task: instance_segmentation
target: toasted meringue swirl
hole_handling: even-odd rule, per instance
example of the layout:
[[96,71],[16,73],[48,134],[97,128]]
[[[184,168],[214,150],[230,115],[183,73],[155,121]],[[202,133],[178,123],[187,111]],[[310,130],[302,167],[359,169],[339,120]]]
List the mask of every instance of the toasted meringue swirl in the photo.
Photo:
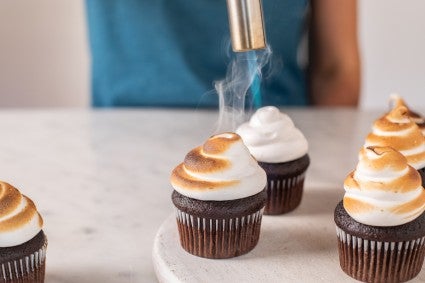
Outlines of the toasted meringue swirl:
[[395,108],[399,106],[403,106],[407,108],[407,114],[414,123],[416,123],[424,135],[425,135],[425,118],[419,114],[409,109],[409,108],[403,99],[397,94],[392,94],[390,97],[390,105],[391,109]]
[[8,247],[20,245],[30,240],[39,233],[43,225],[43,221],[34,204],[30,199],[23,195],[14,187],[7,183],[0,181],[0,247]]
[[418,127],[409,117],[407,108],[403,106],[398,106],[375,122],[372,129],[372,133],[369,134],[366,139],[365,147],[372,146],[390,146],[404,155],[407,159],[409,164],[415,168],[420,169],[425,167],[425,138],[424,136]]
[[294,160],[303,156],[308,152],[308,145],[307,141],[299,129],[296,128],[289,116],[281,112],[276,107],[268,106],[257,110],[251,118],[249,122],[243,124],[235,131],[240,135],[252,154],[258,161],[270,163],[280,163]]
[[181,194],[191,198],[202,200],[210,200],[221,201],[238,199],[251,196],[260,192],[264,189],[267,181],[266,174],[256,161],[250,154],[239,135],[232,133],[223,133],[210,138],[201,146],[194,149],[187,154],[184,161],[174,169],[171,175],[171,183],[174,189]]
[[344,183],[344,188],[346,192],[343,201],[344,207],[348,214],[357,221],[366,225],[379,226],[397,226],[411,221],[420,216],[425,211],[425,191],[421,184],[421,178],[418,172],[413,167],[409,166],[405,157],[400,153],[389,147],[368,147],[360,151],[358,164],[355,171],[351,172],[347,177]]

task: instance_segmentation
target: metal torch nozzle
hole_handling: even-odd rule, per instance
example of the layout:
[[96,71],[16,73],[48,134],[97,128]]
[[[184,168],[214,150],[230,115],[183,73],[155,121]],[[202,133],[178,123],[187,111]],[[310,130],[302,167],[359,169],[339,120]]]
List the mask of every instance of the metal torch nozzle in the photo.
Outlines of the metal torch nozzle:
[[260,49],[264,49],[266,45],[262,6],[262,0],[227,0],[227,4],[232,46],[233,50],[236,52],[241,52]]

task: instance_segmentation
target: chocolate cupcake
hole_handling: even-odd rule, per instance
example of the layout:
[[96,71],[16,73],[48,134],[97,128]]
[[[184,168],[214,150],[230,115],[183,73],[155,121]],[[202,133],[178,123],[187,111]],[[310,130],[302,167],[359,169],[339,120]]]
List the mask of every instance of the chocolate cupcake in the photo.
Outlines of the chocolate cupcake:
[[30,199],[23,195],[15,188],[9,184],[0,181],[0,282],[8,282],[12,283],[16,282],[23,283],[40,283],[44,282],[47,243],[47,239],[42,230],[43,221],[34,204]]
[[241,136],[251,153],[257,160],[259,164],[267,173],[267,203],[265,209],[264,214],[273,215],[282,214],[293,210],[299,206],[302,198],[305,176],[306,171],[310,163],[308,153],[308,144],[304,136],[294,125],[292,121],[287,115],[280,112],[276,107],[269,106],[258,109],[251,118],[249,122],[241,125],[236,132]]
[[188,252],[197,256],[216,259],[235,257],[247,253],[255,247],[259,238],[262,215],[265,204],[266,194],[264,189],[266,184],[266,174],[251,155],[239,136],[233,133],[224,133],[210,137],[202,146],[194,149],[187,154],[184,161],[174,169],[171,175],[171,183],[173,187],[172,200],[176,209],[177,223],[181,246]]
[[372,132],[367,137],[364,147],[375,146],[389,146],[398,151],[406,157],[409,165],[415,168],[422,175],[422,185],[425,186],[425,137],[422,133],[419,128],[409,117],[407,108],[403,106],[398,106],[373,123]]
[[405,102],[400,96],[396,94],[392,94],[390,97],[390,105],[391,109],[393,109],[399,106],[403,106],[407,108],[407,114],[413,122],[417,124],[424,136],[425,136],[425,118],[421,115],[411,110],[410,109]]
[[349,174],[344,183],[345,195],[343,201],[336,206],[334,218],[336,225],[340,263],[342,270],[355,279],[366,282],[402,282],[412,279],[421,271],[425,254],[425,191],[421,184],[420,176],[414,168],[409,166],[405,157],[390,147],[370,147],[361,150],[356,170]]

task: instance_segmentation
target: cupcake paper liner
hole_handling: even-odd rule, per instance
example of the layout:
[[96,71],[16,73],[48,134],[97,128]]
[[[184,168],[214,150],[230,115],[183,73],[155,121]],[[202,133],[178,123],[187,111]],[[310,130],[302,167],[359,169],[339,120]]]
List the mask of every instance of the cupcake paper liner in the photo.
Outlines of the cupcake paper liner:
[[336,229],[338,239],[338,243],[340,263],[342,270],[350,276],[358,280],[365,282],[381,282],[386,283],[407,281],[415,277],[421,270],[425,254],[425,237],[420,238],[409,241],[395,242],[388,242],[372,241],[351,235],[347,233],[337,226]]
[[29,255],[19,259],[7,262],[0,264],[0,283],[4,282],[13,283],[44,283],[45,271],[46,254],[47,246],[47,240],[42,248],[35,252]]
[[181,246],[188,252],[197,256],[216,259],[235,257],[246,253],[253,249],[258,242],[260,231],[263,209],[248,215],[226,219],[219,219],[205,218],[189,214],[176,208],[176,214]]
[[272,215],[281,214],[294,210],[300,203],[302,198],[305,176],[305,171],[299,175],[295,176],[283,176],[280,178],[268,178],[266,189],[267,195],[267,201],[265,209],[264,214],[268,215]]

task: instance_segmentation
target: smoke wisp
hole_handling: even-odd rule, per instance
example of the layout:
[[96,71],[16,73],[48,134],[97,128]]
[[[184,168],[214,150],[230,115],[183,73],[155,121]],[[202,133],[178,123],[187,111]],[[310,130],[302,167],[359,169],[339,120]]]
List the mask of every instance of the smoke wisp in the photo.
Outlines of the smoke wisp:
[[272,53],[271,48],[267,47],[266,49],[253,51],[234,53],[234,58],[231,62],[228,67],[226,76],[223,80],[217,81],[214,84],[219,100],[219,115],[217,124],[216,133],[228,131],[235,131],[238,125],[245,121],[245,113],[253,107],[258,108],[262,106],[260,88],[262,77],[262,73],[263,67],[269,63]]

